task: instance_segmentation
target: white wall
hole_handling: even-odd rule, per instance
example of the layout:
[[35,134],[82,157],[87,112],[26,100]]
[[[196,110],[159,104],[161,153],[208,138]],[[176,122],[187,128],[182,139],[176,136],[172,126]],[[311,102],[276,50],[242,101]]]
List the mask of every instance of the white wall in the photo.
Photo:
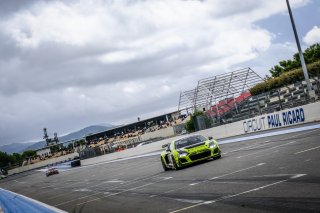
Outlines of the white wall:
[[40,157],[46,156],[50,154],[50,148],[46,148],[44,149],[38,150],[36,151],[37,155],[42,156]]
[[205,136],[211,136],[217,139],[229,137],[246,134],[254,132],[258,132],[268,130],[275,129],[307,123],[316,121],[320,121],[320,102],[314,103],[289,109],[284,110],[268,114],[266,114],[248,119],[232,123],[204,130],[198,132],[199,134],[203,134]]

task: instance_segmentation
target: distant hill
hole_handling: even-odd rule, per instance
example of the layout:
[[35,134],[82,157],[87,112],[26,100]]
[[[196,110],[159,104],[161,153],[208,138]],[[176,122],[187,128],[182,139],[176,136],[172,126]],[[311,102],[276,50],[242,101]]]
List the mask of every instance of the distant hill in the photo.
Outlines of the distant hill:
[[23,152],[24,149],[32,145],[33,144],[35,143],[33,142],[28,142],[26,143],[17,143],[9,144],[1,146],[0,147],[0,151],[5,152],[9,154],[15,153],[19,153]]
[[[94,125],[86,127],[78,131],[70,133],[66,135],[59,137],[59,139],[60,143],[75,139],[79,139],[84,137],[85,135],[92,134],[104,131],[114,127],[114,125],[108,124],[105,124],[101,125]],[[21,143],[17,143],[1,146],[0,147],[0,151],[6,152],[10,154],[14,153],[21,153],[26,150],[34,150],[42,148],[46,145],[45,141],[38,141],[40,142]],[[53,136],[54,135],[50,136],[53,137]]]

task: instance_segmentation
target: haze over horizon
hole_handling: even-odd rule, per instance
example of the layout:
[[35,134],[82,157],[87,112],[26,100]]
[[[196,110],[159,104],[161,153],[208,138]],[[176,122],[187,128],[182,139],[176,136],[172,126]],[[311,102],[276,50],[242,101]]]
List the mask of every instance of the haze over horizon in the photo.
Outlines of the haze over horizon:
[[[297,50],[287,11],[285,0],[243,0],[231,0],[227,2],[220,0],[207,1],[157,0],[94,0],[82,1],[12,0],[0,2],[0,86],[0,145],[17,142],[38,141],[42,135],[42,128],[46,127],[50,132],[57,132],[60,136],[93,124],[108,123],[117,125],[136,121],[138,116],[142,119],[176,110],[180,91],[192,89],[199,79],[246,67],[250,67],[262,76],[269,74],[268,70],[282,59],[290,59]],[[320,40],[320,1],[312,0],[290,0],[300,40],[304,49]]]

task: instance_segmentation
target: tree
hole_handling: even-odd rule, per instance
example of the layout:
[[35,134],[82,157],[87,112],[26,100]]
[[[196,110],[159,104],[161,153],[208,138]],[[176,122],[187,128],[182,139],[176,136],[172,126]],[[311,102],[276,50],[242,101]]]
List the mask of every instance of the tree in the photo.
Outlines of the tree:
[[[290,71],[294,69],[299,68],[301,67],[301,63],[300,58],[298,53],[295,53],[292,60],[284,60],[280,61],[278,65],[276,65],[269,70],[273,78],[274,77],[278,77],[282,74],[286,72]],[[315,43],[317,44],[312,45],[304,51],[303,55],[306,63],[309,64],[317,61],[320,60],[320,43]]]
[[30,158],[31,157],[35,157],[36,156],[36,152],[33,150],[27,150],[23,152],[22,155],[22,159]]
[[18,162],[22,161],[23,159],[21,154],[17,153],[13,153],[12,155],[15,161]]
[[70,151],[71,150],[73,149],[73,143],[69,143],[67,147]]
[[185,129],[189,132],[194,132],[195,130],[194,122],[193,121],[195,117],[204,115],[205,114],[201,111],[198,111],[194,112],[191,116],[190,120],[188,120],[185,124]]
[[85,145],[85,141],[86,140],[82,139],[79,141],[80,145]]
[[195,131],[194,122],[193,124],[193,120],[191,117],[185,124],[185,126],[184,126],[186,130],[190,133],[190,132],[194,132]]
[[311,63],[316,61],[320,59],[320,43],[315,43],[317,44],[312,45],[308,48],[305,50],[304,55],[304,56],[306,63]]
[[15,164],[16,163],[15,158],[11,155],[10,155],[5,152],[1,152],[0,150],[0,166],[1,168],[6,167],[7,167],[11,164]]

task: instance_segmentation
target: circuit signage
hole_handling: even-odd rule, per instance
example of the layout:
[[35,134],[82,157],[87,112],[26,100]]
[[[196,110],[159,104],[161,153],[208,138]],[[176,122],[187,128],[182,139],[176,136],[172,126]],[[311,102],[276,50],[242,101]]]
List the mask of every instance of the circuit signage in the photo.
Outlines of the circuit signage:
[[243,123],[243,129],[245,133],[249,133],[264,130],[277,128],[302,123],[305,121],[305,113],[303,108],[299,108],[291,109],[288,110],[276,113],[269,114],[265,116],[261,116],[245,120]]

